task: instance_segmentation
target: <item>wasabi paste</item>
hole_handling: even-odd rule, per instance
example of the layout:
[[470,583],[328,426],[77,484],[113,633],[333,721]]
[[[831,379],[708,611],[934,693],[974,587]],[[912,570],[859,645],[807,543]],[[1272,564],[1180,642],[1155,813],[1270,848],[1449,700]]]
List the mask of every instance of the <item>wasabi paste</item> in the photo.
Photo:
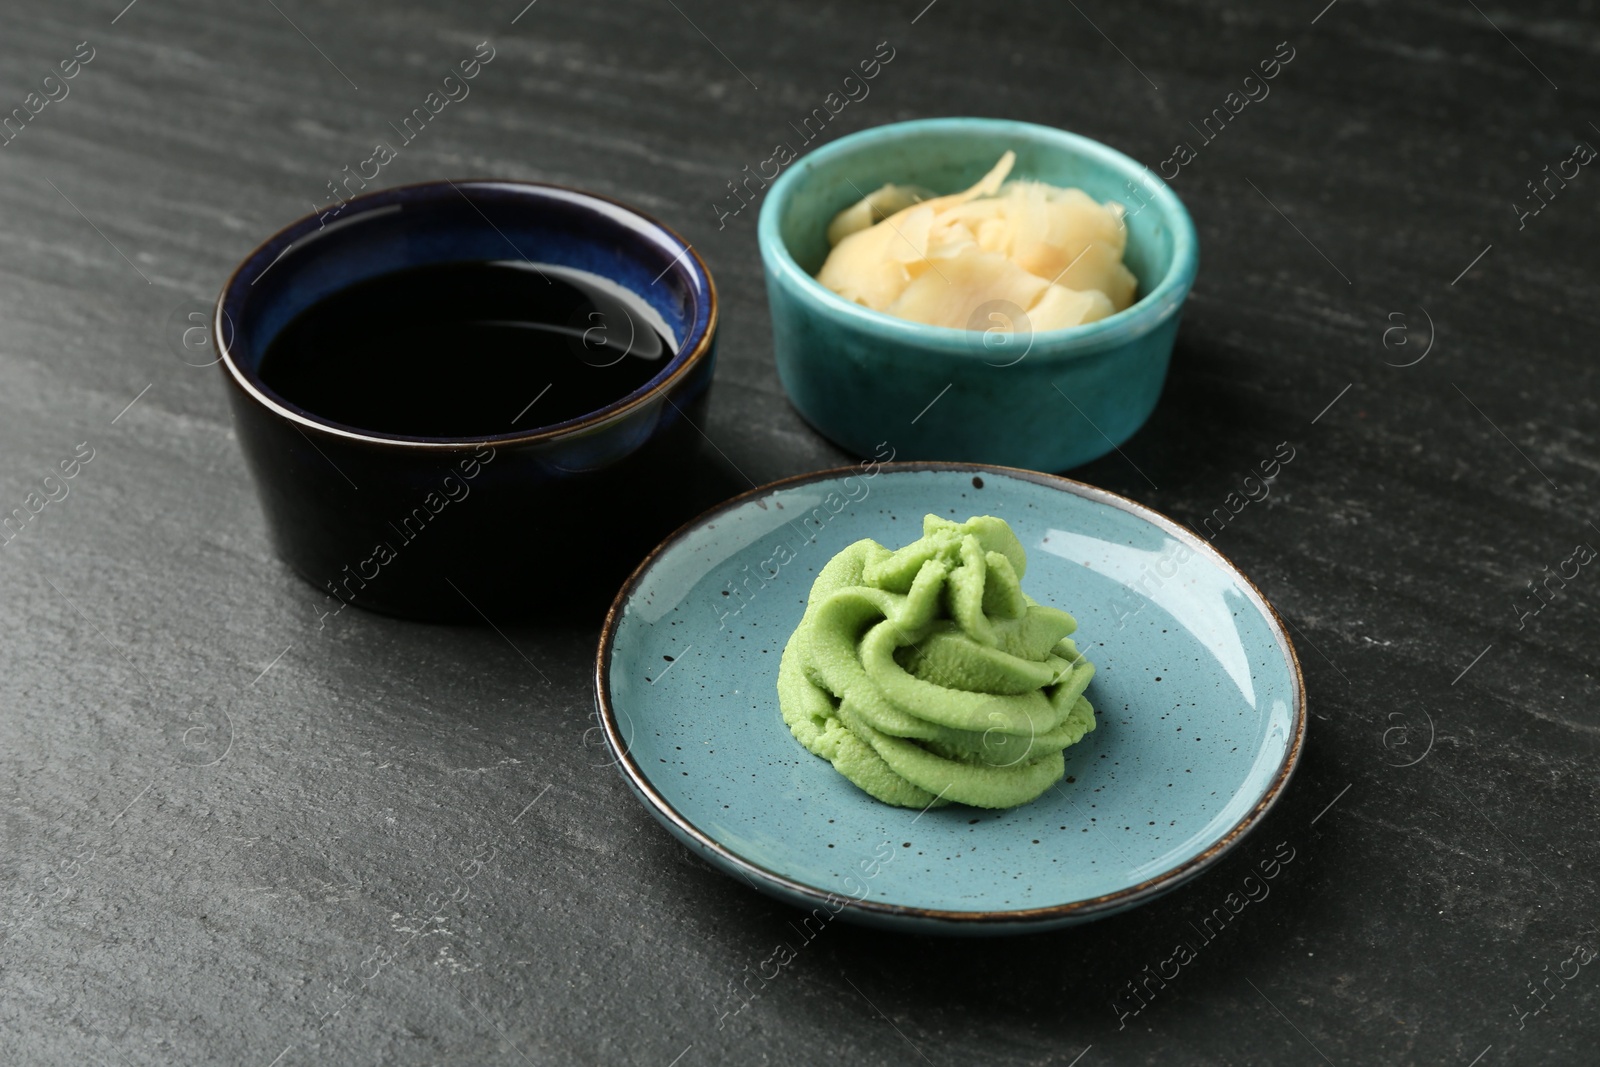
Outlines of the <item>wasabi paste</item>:
[[1067,612],[1037,604],[1020,590],[1026,563],[1024,549],[1005,521],[984,515],[960,524],[928,514],[920,539],[894,552],[867,538],[845,548],[817,575],[801,622],[784,650],[777,683],[781,713],[797,740],[873,797],[890,804],[920,809],[955,802],[983,808],[1007,808],[1031,802],[1064,776],[1063,750],[1095,728],[1094,712],[1084,693],[1095,671],[1069,638],[1077,623]]

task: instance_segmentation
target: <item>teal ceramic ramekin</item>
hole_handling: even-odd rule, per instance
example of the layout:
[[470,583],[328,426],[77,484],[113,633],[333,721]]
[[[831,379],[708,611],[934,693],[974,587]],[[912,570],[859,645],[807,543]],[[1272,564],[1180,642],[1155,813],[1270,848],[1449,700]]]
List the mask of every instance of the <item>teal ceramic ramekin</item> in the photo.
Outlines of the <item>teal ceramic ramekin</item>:
[[[760,213],[759,240],[766,275],[779,377],[799,413],[826,437],[857,454],[881,454],[886,444],[898,459],[983,461],[1051,472],[1076,467],[1110,451],[1138,431],[1153,410],[1162,389],[1183,305],[1196,273],[1199,252],[1192,220],[1175,194],[1142,164],[1106,145],[1063,130],[1022,122],[982,118],[945,118],[890,124],[852,134],[800,158],[770,187]],[[1018,154],[1012,176],[1083,189],[1097,200],[1124,203],[1128,236],[1125,262],[1138,279],[1137,302],[1122,312],[1084,326],[1040,332],[954,329],[901,320],[845,300],[814,280],[829,250],[825,230],[836,213],[887,182],[920,185],[944,194],[966,188],[986,173],[1007,149]],[[1004,309],[988,309],[980,322],[1004,322]]]

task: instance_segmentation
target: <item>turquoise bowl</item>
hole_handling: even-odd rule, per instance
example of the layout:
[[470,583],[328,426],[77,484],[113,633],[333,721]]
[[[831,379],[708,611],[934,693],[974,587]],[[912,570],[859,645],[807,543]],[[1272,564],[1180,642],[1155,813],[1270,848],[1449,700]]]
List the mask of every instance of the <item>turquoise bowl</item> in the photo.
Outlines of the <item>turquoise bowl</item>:
[[[885,125],[842,138],[796,161],[770,188],[759,215],[759,242],[766,274],[778,374],[796,409],[816,430],[857,455],[870,455],[885,442],[903,458],[986,462],[1046,471],[1066,470],[1105,455],[1134,434],[1150,416],[1162,389],[1182,310],[1198,266],[1197,239],[1191,219],[1176,195],[1143,165],[1110,147],[1073,133],[1034,124],[986,118],[945,118]],[[1138,280],[1138,300],[1124,311],[1085,326],[1046,331],[961,330],[909,322],[854,304],[828,290],[813,278],[829,252],[825,228],[836,213],[887,182],[918,184],[942,193],[965,188],[981,178],[1009,148],[1018,154],[1013,175],[1083,189],[1099,201],[1118,200],[1127,208],[1128,241],[1125,261]],[[1015,317],[986,306],[983,325]]]

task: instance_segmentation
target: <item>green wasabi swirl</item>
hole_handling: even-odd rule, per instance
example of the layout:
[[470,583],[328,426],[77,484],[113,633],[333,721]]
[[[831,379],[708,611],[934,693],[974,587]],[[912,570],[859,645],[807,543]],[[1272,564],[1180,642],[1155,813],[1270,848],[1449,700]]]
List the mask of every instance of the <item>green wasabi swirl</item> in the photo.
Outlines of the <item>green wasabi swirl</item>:
[[928,514],[921,539],[893,552],[869,538],[846,547],[825,566],[814,583],[803,618],[783,651],[777,686],[782,717],[798,741],[870,795],[892,805],[921,808],[955,802],[986,808],[1011,808],[1036,798],[1064,775],[1062,750],[1095,728],[1094,712],[1084,693],[1095,670],[1068,637],[1077,627],[1069,613],[1037,604],[1020,590],[1026,563],[1023,547],[1004,520],[983,515],[959,524]]

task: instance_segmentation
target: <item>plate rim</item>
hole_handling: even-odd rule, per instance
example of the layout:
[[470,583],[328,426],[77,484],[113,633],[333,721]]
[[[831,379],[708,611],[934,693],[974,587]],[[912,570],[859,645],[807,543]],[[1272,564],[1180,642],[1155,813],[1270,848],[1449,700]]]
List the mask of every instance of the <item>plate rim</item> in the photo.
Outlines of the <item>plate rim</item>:
[[1177,887],[1211,867],[1261,822],[1278,801],[1300,763],[1308,722],[1303,675],[1297,651],[1277,610],[1249,577],[1214,546],[1167,516],[1124,495],[1060,475],[994,464],[951,461],[887,461],[876,464],[879,473],[953,472],[992,473],[1053,488],[1124,511],[1151,523],[1229,572],[1240,583],[1265,618],[1291,670],[1293,699],[1290,711],[1294,724],[1291,742],[1262,795],[1234,825],[1201,852],[1140,883],[1099,896],[1033,908],[966,910],[927,908],[850,898],[801,882],[749,860],[708,835],[681,813],[656,789],[623,742],[613,706],[608,675],[617,633],[624,611],[643,578],[664,555],[692,531],[753,499],[805,484],[843,478],[859,472],[859,465],[840,466],[788,476],[747,490],[716,504],[678,527],[644,557],[621,586],[604,618],[595,661],[595,698],[607,741],[619,771],[637,796],[655,815],[723,863],[798,898],[828,907],[843,900],[844,910],[862,912],[864,917],[968,926],[1055,925],[1103,916],[1135,906]]

